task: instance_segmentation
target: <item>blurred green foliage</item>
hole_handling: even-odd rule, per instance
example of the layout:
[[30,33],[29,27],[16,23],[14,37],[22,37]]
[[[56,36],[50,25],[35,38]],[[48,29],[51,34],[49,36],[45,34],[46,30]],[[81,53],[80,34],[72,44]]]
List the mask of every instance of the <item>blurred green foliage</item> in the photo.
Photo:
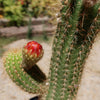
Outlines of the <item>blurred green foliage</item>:
[[8,1],[10,0],[5,0],[3,1],[4,7],[4,16],[11,21],[12,25],[14,22],[15,25],[20,26],[21,25],[25,12],[24,14],[23,9],[20,2],[14,2],[14,0],[12,0]]
[[0,0],[0,8],[3,8],[3,13],[4,17],[5,17],[11,21],[12,23],[13,25],[13,23],[18,26],[22,25],[23,23],[23,18],[28,16],[28,12],[30,12],[30,14],[34,17],[43,16],[47,15],[45,16],[52,16],[53,12],[51,15],[52,10],[47,8],[51,8],[52,5],[55,5],[56,6],[58,2],[59,4],[59,0]]

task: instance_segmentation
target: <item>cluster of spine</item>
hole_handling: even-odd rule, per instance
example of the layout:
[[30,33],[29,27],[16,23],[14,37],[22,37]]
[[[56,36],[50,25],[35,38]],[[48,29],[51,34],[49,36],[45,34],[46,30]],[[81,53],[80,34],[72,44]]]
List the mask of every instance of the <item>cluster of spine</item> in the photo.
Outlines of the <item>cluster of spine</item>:
[[[100,29],[100,10],[98,11],[100,3],[96,3],[91,5],[91,3],[89,4],[83,0],[62,0],[62,4],[63,6],[60,12],[61,13],[61,17],[57,27],[57,32],[56,32],[54,41],[53,46],[53,51],[51,60],[50,75],[49,77],[50,83],[47,96],[46,95],[46,100],[72,100],[76,97],[79,86],[82,73],[84,66],[85,60],[87,57],[91,48],[96,35]],[[44,79],[42,80],[42,74],[38,71],[34,74],[32,69],[29,73],[24,69],[23,58],[26,57],[26,67],[31,67],[34,65],[30,66],[27,62],[27,58],[28,59],[25,55],[22,57],[22,50],[16,49],[6,53],[8,54],[6,56],[4,59],[4,65],[7,72],[13,81],[27,92],[42,94],[45,92],[45,87],[44,83],[41,83],[32,77],[33,76],[36,78],[43,81]],[[31,50],[35,51],[33,43],[29,49],[29,45],[28,44],[27,50],[33,49]],[[33,55],[34,53],[28,53],[29,57],[33,57],[37,58],[37,56]],[[37,68],[36,64],[33,69],[40,70]]]
[[30,74],[29,74],[24,70],[22,62],[23,57],[22,56],[22,49],[14,49],[9,51],[4,55],[7,57],[4,57],[4,66],[11,79],[19,86],[26,91],[30,93],[36,93],[40,94],[42,93],[43,95],[43,90],[44,86],[43,88],[44,84],[43,86],[44,83],[41,83],[33,78],[32,76],[36,77],[34,78],[39,78],[38,75],[40,73],[34,74],[34,72],[33,72]]
[[57,30],[54,41],[53,46],[53,51],[51,60],[50,73],[49,79],[50,83],[47,96],[46,95],[46,100],[72,100],[76,97],[78,88],[79,88],[80,81],[82,74],[82,73],[84,66],[85,60],[87,57],[91,48],[96,35],[98,32],[100,28],[100,15],[99,7],[100,3],[96,3],[93,5],[86,6],[84,0],[68,0],[67,4],[66,1],[67,0],[62,0],[62,3],[63,7],[61,10],[61,19],[58,24]]

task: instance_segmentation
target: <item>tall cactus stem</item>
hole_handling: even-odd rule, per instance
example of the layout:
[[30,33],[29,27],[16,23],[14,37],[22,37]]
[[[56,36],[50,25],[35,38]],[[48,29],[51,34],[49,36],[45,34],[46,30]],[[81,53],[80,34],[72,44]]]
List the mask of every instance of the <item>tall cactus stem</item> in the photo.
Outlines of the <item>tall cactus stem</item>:
[[[58,24],[57,30],[54,41],[53,47],[53,51],[51,61],[50,73],[49,80],[50,78],[50,83],[47,96],[46,95],[46,100],[72,100],[76,97],[78,88],[79,88],[80,81],[82,74],[82,73],[84,66],[85,60],[87,57],[91,48],[95,37],[97,33],[96,30],[100,28],[96,25],[100,22],[99,21],[95,22],[94,19],[97,18],[99,4],[96,3],[94,6],[90,7],[86,10],[86,7],[82,0],[78,0],[72,1],[74,0],[69,0],[69,3],[66,5],[64,5],[64,1],[63,3],[62,1],[63,7],[61,10],[61,19],[59,23]],[[91,28],[93,25],[93,29]]]

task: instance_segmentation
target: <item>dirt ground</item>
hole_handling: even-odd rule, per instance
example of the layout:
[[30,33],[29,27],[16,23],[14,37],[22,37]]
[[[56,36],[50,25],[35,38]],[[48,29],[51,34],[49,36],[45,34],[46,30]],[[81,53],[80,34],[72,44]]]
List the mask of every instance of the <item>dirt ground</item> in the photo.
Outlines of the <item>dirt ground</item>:
[[100,32],[97,36],[93,45],[93,47],[87,60],[86,59],[85,67],[84,69],[82,78],[79,90],[77,96],[77,100],[100,100]]
[[[94,42],[93,47],[87,60],[86,61],[85,67],[83,72],[82,79],[80,84],[80,88],[79,88],[76,100],[100,100],[100,32],[95,40],[95,44]],[[0,100],[30,100],[28,99],[35,96],[32,94],[28,94],[30,93],[25,92],[22,90],[17,86],[13,83],[5,71],[3,67],[2,60],[3,59],[0,59],[1,63],[0,61]],[[44,58],[37,64],[42,65],[41,68],[44,72],[44,74],[45,72],[47,76],[48,75],[50,59],[51,55],[51,46],[47,44],[43,43],[43,47],[45,48],[46,52],[44,55]],[[23,46],[23,44],[25,44],[27,40],[22,40],[15,42],[5,47],[5,49],[19,47],[19,48]],[[43,59],[43,62],[47,62],[44,64],[42,62]],[[45,66],[45,70],[44,68]]]

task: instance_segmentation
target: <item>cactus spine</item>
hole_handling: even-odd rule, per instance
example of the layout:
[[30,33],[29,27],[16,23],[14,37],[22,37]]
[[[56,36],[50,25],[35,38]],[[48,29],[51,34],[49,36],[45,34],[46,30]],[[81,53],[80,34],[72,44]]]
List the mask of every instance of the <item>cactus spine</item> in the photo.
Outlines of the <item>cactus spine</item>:
[[80,82],[80,80],[84,66],[83,67],[85,60],[86,59],[92,46],[94,39],[100,28],[100,15],[98,12],[99,6],[100,4],[98,3],[91,5],[92,0],[91,0],[87,3],[91,4],[88,7],[85,1],[86,0],[68,0],[68,2],[66,5],[66,0],[62,0],[62,3],[63,7],[61,10],[61,19],[58,24],[57,30],[54,41],[53,46],[53,51],[51,60],[50,75],[49,80],[50,78],[50,84],[46,98],[46,100],[73,100],[76,96],[77,92]]
[[[62,0],[62,4],[63,6],[60,12],[61,14],[61,18],[58,24],[57,31],[55,35],[55,37],[53,45],[53,51],[51,60],[50,75],[49,77],[50,83],[47,96],[46,95],[46,100],[73,100],[76,96],[82,74],[82,73],[84,66],[85,60],[87,57],[91,48],[96,35],[100,29],[100,9],[99,7],[100,3],[95,2],[93,2],[97,0],[67,0]],[[13,81],[21,87],[28,92],[35,93],[43,93],[45,89],[46,88],[44,83],[40,83],[40,81],[44,81],[44,79],[37,66],[35,65],[33,69],[28,72],[23,68],[22,61],[23,61],[22,54],[22,50],[17,49],[9,52],[7,52],[7,56],[4,59],[4,65],[6,69],[7,72]],[[99,8],[99,13],[98,11]]]

